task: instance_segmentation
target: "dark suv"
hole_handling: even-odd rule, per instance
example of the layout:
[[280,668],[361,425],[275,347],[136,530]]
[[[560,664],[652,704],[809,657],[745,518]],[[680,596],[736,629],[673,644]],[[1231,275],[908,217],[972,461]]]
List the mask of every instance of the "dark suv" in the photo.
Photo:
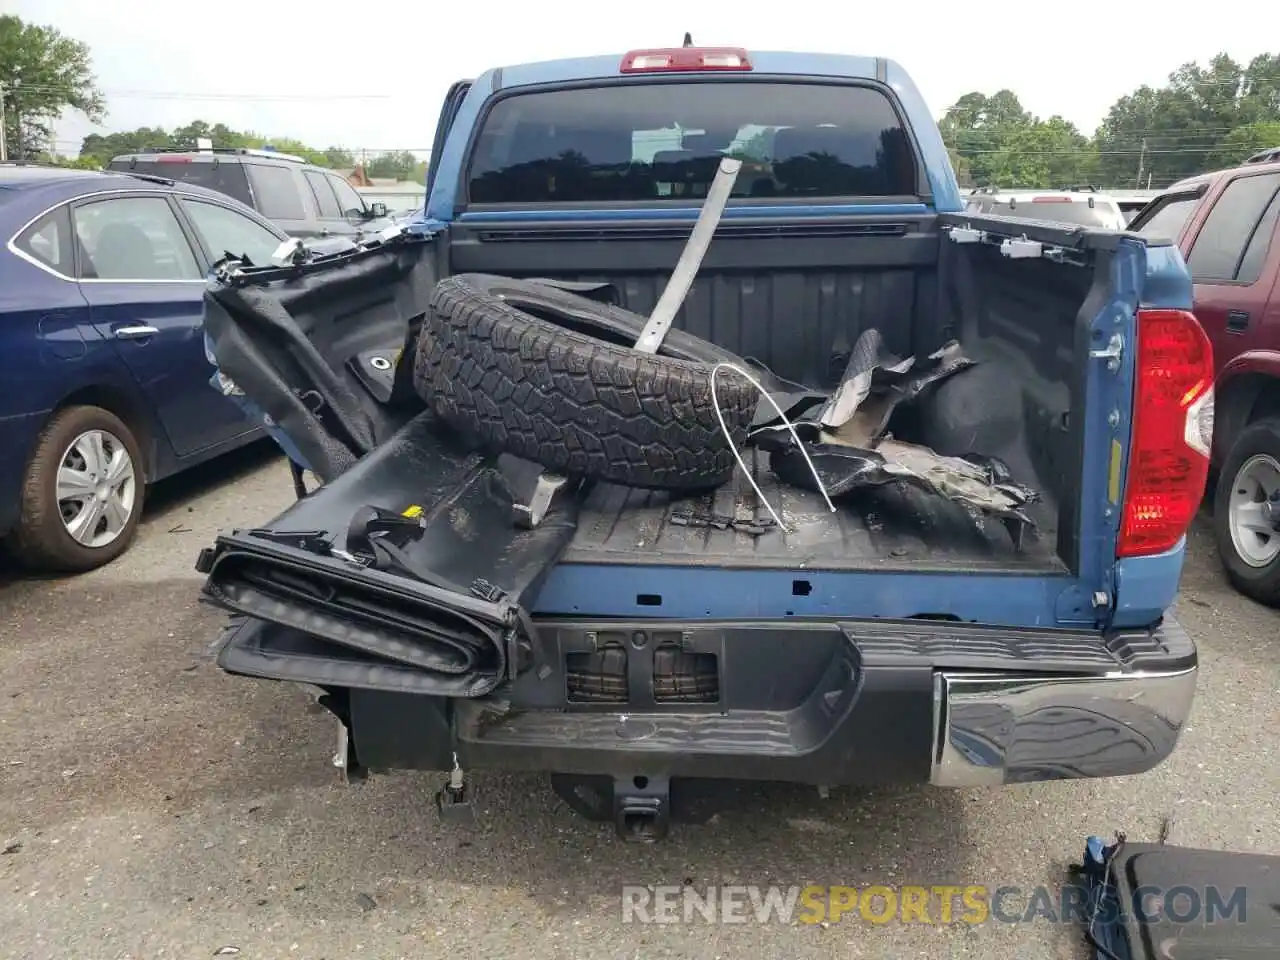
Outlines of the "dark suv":
[[176,181],[195,184],[226,194],[246,204],[294,237],[355,236],[392,225],[383,202],[368,203],[346,180],[331,170],[307,163],[303,158],[274,151],[245,148],[209,148],[194,150],[158,149],[115,157],[108,166],[110,170],[159,176]]

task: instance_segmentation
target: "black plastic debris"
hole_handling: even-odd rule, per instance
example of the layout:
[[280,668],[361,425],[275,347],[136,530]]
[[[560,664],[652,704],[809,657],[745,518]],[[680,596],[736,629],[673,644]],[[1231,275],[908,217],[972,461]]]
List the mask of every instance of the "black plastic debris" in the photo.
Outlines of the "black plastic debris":
[[[886,351],[879,331],[873,328],[864,332],[856,342],[842,379],[833,392],[825,393],[774,377],[766,385],[803,440],[873,448],[888,430],[888,424],[899,405],[918,399],[928,388],[977,363],[965,355],[955,340],[923,359],[898,357]],[[765,415],[764,411],[774,412],[772,406],[762,404],[756,420],[748,434],[749,441],[767,450],[792,443],[790,432],[780,417]]]
[[1088,889],[1084,930],[1094,960],[1258,960],[1280,956],[1280,856],[1187,848],[1170,845],[1130,842],[1121,833],[1113,844],[1090,836],[1078,873]]
[[922,360],[896,357],[885,350],[878,330],[870,329],[858,339],[839,386],[826,397],[793,383],[774,398],[793,421],[804,448],[803,453],[781,417],[762,421],[749,432],[749,442],[770,452],[770,467],[784,483],[815,491],[820,484],[833,499],[858,490],[900,482],[1005,521],[1016,547],[1021,545],[1025,531],[1035,525],[1023,508],[1039,499],[1036,491],[1015,482],[1007,465],[997,458],[976,454],[944,457],[927,447],[892,437],[889,429],[896,413],[905,406],[922,400],[933,386],[976,365],[954,340]]

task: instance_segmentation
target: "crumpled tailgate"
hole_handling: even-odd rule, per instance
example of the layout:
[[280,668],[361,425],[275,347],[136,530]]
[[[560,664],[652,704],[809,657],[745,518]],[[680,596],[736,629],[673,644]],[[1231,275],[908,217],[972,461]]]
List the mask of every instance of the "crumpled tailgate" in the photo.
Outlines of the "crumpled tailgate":
[[[531,661],[535,648],[532,623],[524,606],[568,544],[576,526],[577,500],[558,498],[535,529],[520,529],[513,510],[532,471],[525,462],[477,454],[428,414],[421,414],[353,467],[299,501],[264,526],[225,533],[201,556],[200,569],[207,574],[204,598],[228,610],[283,629],[268,636],[251,630],[224,653],[241,671],[264,677],[281,672],[262,657],[342,661],[349,686],[391,674],[421,693],[459,697],[482,696]],[[290,630],[308,634],[321,644],[297,642]]]

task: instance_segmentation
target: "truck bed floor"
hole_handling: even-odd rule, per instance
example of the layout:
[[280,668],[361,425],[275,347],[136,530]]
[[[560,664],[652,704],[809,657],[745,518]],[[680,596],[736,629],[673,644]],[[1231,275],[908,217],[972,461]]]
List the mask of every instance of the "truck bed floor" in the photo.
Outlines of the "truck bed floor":
[[1055,552],[1057,506],[1051,502],[1035,503],[1029,512],[1038,525],[1025,535],[1022,551],[1015,550],[1009,533],[999,519],[971,516],[963,506],[897,484],[837,499],[837,514],[830,514],[820,494],[780,484],[767,467],[767,456],[745,450],[748,464],[754,453],[756,479],[767,498],[793,532],[773,530],[758,536],[735,530],[673,524],[673,510],[768,521],[771,515],[763,505],[754,505],[754,491],[739,469],[732,481],[708,496],[674,499],[667,493],[600,484],[589,493],[580,513],[578,530],[562,561],[572,563],[770,568],[786,567],[840,570],[877,570],[882,569],[1016,571],[1020,573],[1062,573],[1066,568]]

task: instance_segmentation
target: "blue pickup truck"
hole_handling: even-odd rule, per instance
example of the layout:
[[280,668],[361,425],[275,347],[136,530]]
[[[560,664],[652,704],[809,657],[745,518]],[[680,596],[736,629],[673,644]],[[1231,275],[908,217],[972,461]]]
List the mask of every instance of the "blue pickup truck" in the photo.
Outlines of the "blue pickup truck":
[[[438,360],[411,332],[450,324],[493,347],[514,303],[537,315],[529,279],[560,293],[607,288],[622,308],[642,317],[652,312],[725,156],[742,161],[726,210],[672,332],[744,359],[806,389],[834,390],[856,342],[874,327],[893,356],[923,358],[956,341],[976,365],[938,385],[916,436],[941,456],[996,456],[1037,498],[1028,508],[1035,530],[1019,541],[960,507],[886,487],[827,511],[817,492],[771,481],[761,456],[752,469],[786,526],[743,530],[741,477],[709,494],[710,520],[677,522],[680,495],[607,475],[580,498],[565,547],[526,595],[533,655],[478,691],[440,695],[344,674],[250,668],[225,651],[256,649],[277,666],[304,652],[298,639],[271,647],[238,620],[223,651],[228,670],[319,683],[364,767],[454,771],[496,767],[550,772],[566,798],[584,785],[604,786],[605,812],[624,825],[661,821],[680,778],[760,779],[827,785],[913,782],[955,787],[1142,773],[1170,755],[1191,707],[1198,663],[1194,643],[1168,613],[1178,590],[1187,529],[1203,496],[1212,423],[1212,350],[1192,313],[1192,282],[1174,245],[1135,235],[966,213],[938,128],[905,70],[885,58],[684,47],[496,68],[450,89],[439,118],[425,204],[408,241],[308,265],[244,270],[225,287],[268,309],[272,336],[302,335],[309,343],[260,377],[244,358],[271,352],[207,312],[212,344],[228,389],[242,390],[296,460],[337,488],[387,445],[335,440],[350,420],[298,399],[359,394],[366,409],[391,402],[351,372],[375,351],[392,380]],[[509,391],[510,366],[547,359],[533,333],[500,356],[446,367],[437,412],[487,411],[488,437],[538,458],[538,444],[513,441],[520,422],[542,437],[544,453],[572,427],[535,419],[548,390],[577,390],[549,376],[522,394]],[[596,386],[630,381],[594,354],[577,371]],[[365,284],[344,299],[319,296],[327,271]],[[394,456],[425,471],[431,459],[400,432]],[[285,592],[267,605],[227,604],[271,620]],[[619,447],[615,456],[653,465],[653,456]]]

